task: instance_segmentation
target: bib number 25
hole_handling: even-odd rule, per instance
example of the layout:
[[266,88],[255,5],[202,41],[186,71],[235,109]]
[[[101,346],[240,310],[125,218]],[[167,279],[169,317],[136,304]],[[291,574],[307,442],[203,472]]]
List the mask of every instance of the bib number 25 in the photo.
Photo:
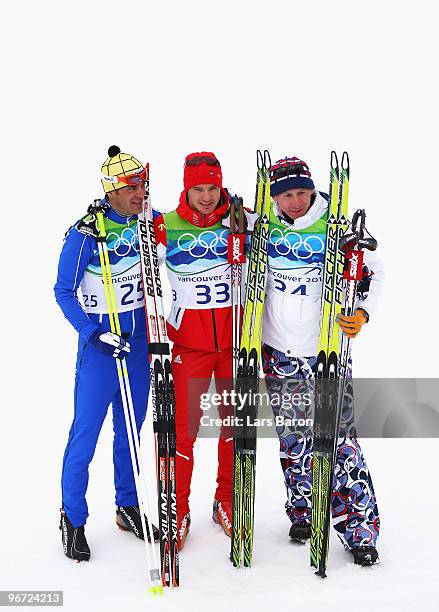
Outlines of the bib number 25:
[[119,286],[122,291],[121,296],[121,305],[125,306],[127,305],[134,304],[136,300],[136,302],[142,302],[144,294],[143,291],[142,281],[140,280],[137,284],[136,292],[137,296],[132,294],[135,292],[135,284],[131,283],[126,283]]

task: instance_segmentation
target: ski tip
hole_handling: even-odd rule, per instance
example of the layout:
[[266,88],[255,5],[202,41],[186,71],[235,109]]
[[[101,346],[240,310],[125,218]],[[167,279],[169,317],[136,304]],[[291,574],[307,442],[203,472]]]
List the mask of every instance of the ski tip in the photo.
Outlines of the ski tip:
[[331,169],[336,170],[338,170],[339,165],[338,162],[338,158],[336,153],[333,149],[333,151],[331,151]]
[[348,151],[344,151],[342,155],[341,166],[341,167],[349,176],[349,170],[350,166],[349,161],[349,156],[347,152]]
[[265,149],[263,153],[263,161],[265,169],[270,170],[271,166],[271,157],[268,150]]

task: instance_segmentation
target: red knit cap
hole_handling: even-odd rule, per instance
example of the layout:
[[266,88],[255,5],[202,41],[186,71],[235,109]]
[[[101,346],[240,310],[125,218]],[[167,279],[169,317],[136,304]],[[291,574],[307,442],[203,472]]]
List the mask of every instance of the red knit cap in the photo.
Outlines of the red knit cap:
[[[186,191],[197,185],[206,184],[215,185],[222,189],[222,174],[221,167],[215,155],[211,152],[196,152],[186,155],[184,171],[184,187]],[[209,163],[211,159],[213,163]]]

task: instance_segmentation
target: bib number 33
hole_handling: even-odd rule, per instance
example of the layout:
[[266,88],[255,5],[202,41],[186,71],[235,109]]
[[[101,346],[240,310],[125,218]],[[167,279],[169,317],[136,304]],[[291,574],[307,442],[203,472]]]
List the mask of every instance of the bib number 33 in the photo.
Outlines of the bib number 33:
[[[229,284],[220,282],[214,285],[198,284],[194,286],[196,299],[196,304],[201,306],[213,303],[214,304],[227,304],[230,300],[230,291]],[[175,290],[173,292],[173,300],[177,302],[177,294]]]

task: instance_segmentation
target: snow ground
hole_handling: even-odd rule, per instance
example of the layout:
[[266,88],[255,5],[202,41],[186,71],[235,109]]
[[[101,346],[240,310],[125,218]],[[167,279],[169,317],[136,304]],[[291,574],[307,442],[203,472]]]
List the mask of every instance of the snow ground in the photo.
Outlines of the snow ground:
[[[364,440],[362,446],[374,479],[382,521],[382,533],[379,543],[381,565],[373,568],[356,567],[333,533],[326,581],[316,577],[309,566],[309,547],[292,545],[287,538],[289,526],[283,510],[284,490],[277,458],[276,439],[259,440],[256,490],[254,564],[251,569],[237,570],[228,562],[229,541],[210,517],[216,466],[216,440],[204,439],[198,440],[191,500],[192,528],[181,556],[181,587],[154,599],[146,590],[144,546],[130,534],[119,531],[114,524],[111,459],[111,421],[107,418],[91,468],[88,500],[90,513],[86,531],[92,551],[92,561],[78,564],[64,558],[58,526],[58,475],[64,440],[61,431],[55,446],[52,436],[25,434],[26,456],[33,459],[17,464],[17,471],[6,475],[10,503],[1,506],[3,531],[0,567],[0,589],[64,590],[64,609],[69,612],[125,609],[135,612],[148,609],[166,610],[217,611],[265,610],[272,607],[283,612],[305,604],[307,610],[339,610],[341,605],[355,611],[374,610],[410,612],[416,609],[438,610],[437,555],[439,536],[437,530],[428,527],[435,524],[439,494],[427,469],[419,467],[433,465],[438,446],[438,440]],[[153,437],[147,424],[142,440],[147,454]],[[5,443],[13,452],[14,442],[10,438]],[[67,437],[67,422],[65,418],[61,424]],[[153,476],[152,461],[147,472]]]

